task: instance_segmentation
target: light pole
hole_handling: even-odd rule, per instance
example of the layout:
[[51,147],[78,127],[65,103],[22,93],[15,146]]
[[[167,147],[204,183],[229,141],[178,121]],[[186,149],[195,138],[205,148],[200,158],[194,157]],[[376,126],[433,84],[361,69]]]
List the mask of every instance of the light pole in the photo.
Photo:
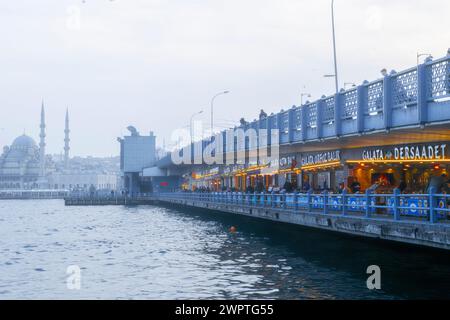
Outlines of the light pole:
[[301,93],[301,106],[303,106],[303,97],[305,97],[309,98],[312,96],[308,93]]
[[424,56],[431,57],[432,55],[433,54],[425,53],[417,53],[417,65],[419,65],[419,61],[420,57]]
[[345,82],[344,84],[344,88],[345,90],[347,86],[356,87],[356,84],[352,82]]
[[193,143],[193,133],[192,124],[193,118],[197,115],[199,115],[203,113],[203,110],[200,111],[195,113],[191,116],[190,121],[190,132],[191,142],[191,146]]
[[213,116],[214,106],[214,102],[217,97],[221,95],[228,94],[230,91],[227,90],[227,91],[220,92],[213,96],[211,100],[211,136],[213,136],[214,122]]
[[334,60],[334,65],[335,71],[334,78],[335,76],[336,93],[340,92],[339,91],[338,73],[337,60],[336,45],[335,28],[334,9],[334,0],[332,0],[331,3],[332,23],[333,42]]

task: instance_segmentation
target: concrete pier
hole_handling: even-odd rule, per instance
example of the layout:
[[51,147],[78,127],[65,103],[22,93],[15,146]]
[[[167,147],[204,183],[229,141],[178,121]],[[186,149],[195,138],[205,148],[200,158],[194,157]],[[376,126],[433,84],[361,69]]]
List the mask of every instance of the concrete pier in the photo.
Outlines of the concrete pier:
[[132,198],[120,197],[116,198],[94,197],[84,197],[78,198],[80,197],[74,198],[69,197],[64,199],[66,206],[99,206],[122,205],[142,205],[155,204],[156,202],[155,198],[151,197],[139,198]]
[[420,221],[395,221],[390,219],[361,217],[355,216],[346,216],[303,211],[294,211],[278,208],[262,208],[231,204],[217,203],[198,200],[173,199],[166,197],[158,200],[164,203],[168,203],[181,206],[194,207],[241,215],[251,217],[293,224],[366,237],[377,238],[385,240],[401,242],[416,245],[431,247],[447,250],[450,250],[450,224],[442,223],[436,224]]

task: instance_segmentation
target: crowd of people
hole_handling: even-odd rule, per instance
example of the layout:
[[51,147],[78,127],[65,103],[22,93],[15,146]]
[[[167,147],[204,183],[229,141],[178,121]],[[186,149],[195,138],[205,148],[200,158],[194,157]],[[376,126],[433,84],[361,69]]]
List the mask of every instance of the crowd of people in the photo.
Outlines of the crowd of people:
[[[250,184],[245,188],[245,193],[295,193],[306,193],[311,191],[317,193],[321,193],[326,191],[338,194],[341,194],[345,192],[348,194],[360,194],[365,192],[362,187],[361,184],[356,177],[352,177],[347,184],[340,182],[336,190],[324,187],[319,189],[315,189],[310,185],[309,181],[304,181],[302,187],[298,187],[296,183],[286,180],[282,187],[273,184],[266,187],[260,179],[254,186]],[[429,194],[433,189],[435,194],[450,194],[450,181],[446,174],[436,176],[432,176],[429,180],[428,184],[423,192]],[[391,193],[395,189],[399,189],[400,193],[408,193],[408,186],[405,180],[401,179],[395,186],[387,186],[385,181],[381,179],[378,179],[367,189],[373,193]],[[206,186],[195,188],[194,192],[201,192],[205,193],[218,191]],[[242,190],[232,187],[222,187],[221,192],[239,192]]]

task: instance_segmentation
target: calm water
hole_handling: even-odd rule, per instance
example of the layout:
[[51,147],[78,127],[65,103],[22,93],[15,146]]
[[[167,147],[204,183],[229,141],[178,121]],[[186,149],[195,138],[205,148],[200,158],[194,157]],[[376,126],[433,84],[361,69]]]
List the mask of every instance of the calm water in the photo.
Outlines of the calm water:
[[[63,299],[91,298],[98,299],[195,299],[199,298],[262,299],[359,299],[450,298],[450,259],[447,253],[400,246],[336,234],[215,213],[144,206],[138,207],[64,207],[63,201],[0,201],[0,299],[30,298]],[[366,267],[373,264],[380,265],[382,272],[382,291],[369,291],[366,286]],[[81,267],[81,290],[68,290],[66,284],[66,268],[72,264]],[[230,235],[228,228],[234,224],[239,232]]]

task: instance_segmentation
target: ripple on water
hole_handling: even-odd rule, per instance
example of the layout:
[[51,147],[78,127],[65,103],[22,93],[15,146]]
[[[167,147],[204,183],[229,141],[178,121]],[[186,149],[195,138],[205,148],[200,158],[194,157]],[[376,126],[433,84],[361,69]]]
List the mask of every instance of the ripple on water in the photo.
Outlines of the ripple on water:
[[[369,292],[365,286],[365,268],[374,257],[393,266],[390,271],[403,270],[398,261],[402,259],[397,252],[371,247],[370,251],[361,249],[360,241],[341,239],[335,249],[333,237],[320,234],[302,236],[303,229],[298,231],[297,239],[272,229],[259,228],[251,222],[232,222],[239,225],[239,234],[230,235],[228,229],[231,223],[225,216],[207,216],[149,206],[130,208],[116,206],[104,208],[92,207],[65,207],[62,201],[1,202],[0,205],[0,233],[2,237],[0,248],[2,255],[0,293],[2,298],[17,298],[18,292],[26,292],[26,297],[50,299],[56,298],[193,299],[205,298],[224,299],[276,299],[327,298],[332,299],[355,298],[384,298],[401,297],[397,291],[389,294]],[[449,267],[441,262],[417,254],[414,258],[415,264],[422,264],[421,274],[424,278],[421,289],[427,289],[428,296],[447,297],[450,280]],[[62,285],[67,276],[66,272],[69,265],[78,265],[82,271],[82,291],[72,292]],[[409,293],[413,292],[418,284],[411,285],[397,274],[399,286]],[[440,271],[438,277],[428,272],[430,264]],[[422,297],[424,290],[416,290],[415,297]],[[343,248],[343,243],[349,248],[347,253]]]

